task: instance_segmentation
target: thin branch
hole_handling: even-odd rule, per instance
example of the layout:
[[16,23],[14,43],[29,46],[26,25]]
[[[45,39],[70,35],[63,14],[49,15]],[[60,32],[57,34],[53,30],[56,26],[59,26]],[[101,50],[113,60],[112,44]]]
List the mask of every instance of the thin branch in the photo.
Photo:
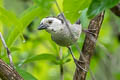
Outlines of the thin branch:
[[[104,12],[103,12],[90,21],[90,23],[88,29],[96,29],[96,31],[92,33],[96,34],[96,37],[95,35],[93,39],[94,39],[95,37],[95,41],[93,40],[92,41],[89,37],[89,35],[86,35],[84,43],[82,50],[82,52],[86,62],[84,63],[80,63],[80,64],[84,69],[88,70],[89,68],[91,58],[93,54],[93,51],[95,47],[96,42],[95,42],[96,41],[98,37],[98,36],[101,26],[102,23],[104,18]],[[78,70],[76,69],[74,77],[74,80],[85,80],[86,78],[86,76],[87,72],[85,72],[82,70]],[[81,61],[84,61],[83,57],[81,55],[79,60]]]
[[8,57],[9,59],[10,65],[14,70],[14,67],[12,59],[11,53],[7,46],[5,41],[0,31],[0,38],[3,44],[3,45],[7,52]]
[[120,2],[119,4],[115,6],[112,8],[111,9],[112,12],[116,15],[120,17]]
[[8,65],[3,61],[2,60],[1,58],[0,60],[0,78],[3,80],[24,80],[16,71],[14,68],[12,60],[12,55],[11,57],[10,50],[8,48],[2,35],[0,31],[0,38],[3,44],[3,45],[5,48],[7,52],[10,64],[10,66]]

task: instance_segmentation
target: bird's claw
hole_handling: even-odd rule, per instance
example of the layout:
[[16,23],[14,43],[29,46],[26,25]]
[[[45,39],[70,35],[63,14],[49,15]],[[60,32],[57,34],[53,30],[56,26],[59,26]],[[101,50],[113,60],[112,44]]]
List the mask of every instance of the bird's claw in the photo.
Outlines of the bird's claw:
[[[87,72],[87,70],[82,67],[79,63],[81,63],[81,61],[75,59],[74,61],[78,70],[82,69],[83,71]],[[83,60],[82,63],[85,63]]]
[[98,35],[93,32],[96,32],[96,29],[89,29],[87,30],[83,30],[83,32],[91,34],[94,36],[96,36]]
[[77,60],[78,63],[80,63],[84,64],[86,62],[84,61]]

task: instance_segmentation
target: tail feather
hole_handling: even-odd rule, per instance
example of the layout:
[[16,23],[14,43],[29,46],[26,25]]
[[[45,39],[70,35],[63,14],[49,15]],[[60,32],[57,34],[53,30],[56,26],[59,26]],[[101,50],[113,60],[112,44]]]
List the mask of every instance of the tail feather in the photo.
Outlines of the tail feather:
[[75,24],[79,24],[80,26],[81,22],[80,19],[78,19]]

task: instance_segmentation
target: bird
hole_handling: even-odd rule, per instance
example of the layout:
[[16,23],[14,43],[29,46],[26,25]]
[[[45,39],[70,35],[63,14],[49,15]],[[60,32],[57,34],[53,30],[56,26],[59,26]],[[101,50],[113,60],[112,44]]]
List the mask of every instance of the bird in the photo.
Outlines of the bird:
[[70,52],[75,63],[78,69],[83,69],[81,70],[87,71],[79,65],[79,63],[80,61],[76,59],[74,55],[73,54],[72,50],[70,46],[71,46],[77,42],[80,37],[82,30],[82,25],[80,24],[80,20],[78,20],[75,24],[71,24],[70,21],[67,20],[67,21],[69,28],[69,30],[66,26],[66,24],[63,18],[61,12],[59,15],[55,17],[56,16],[51,16],[43,18],[40,23],[40,27],[39,25],[38,30],[45,30],[49,33],[51,34],[51,38],[54,42],[60,46],[65,47],[67,47]]
[[42,19],[40,23],[40,27],[39,25],[38,30],[43,30],[44,29],[49,33],[51,34],[51,37],[54,42],[61,46],[66,47],[73,45],[79,38],[82,31],[82,27],[81,24],[71,24],[71,23],[67,21],[70,27],[70,31],[71,30],[73,35],[75,35],[73,36],[75,37],[71,36],[71,34],[66,26],[65,22],[63,20],[59,14],[57,17],[47,17]]

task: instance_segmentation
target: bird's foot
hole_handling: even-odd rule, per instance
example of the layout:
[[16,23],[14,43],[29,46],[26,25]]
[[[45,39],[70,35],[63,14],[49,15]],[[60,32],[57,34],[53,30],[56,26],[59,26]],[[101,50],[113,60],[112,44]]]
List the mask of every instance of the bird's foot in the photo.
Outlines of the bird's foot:
[[85,30],[84,28],[83,32],[90,34],[94,35],[92,36],[96,36],[98,35],[93,32],[96,32],[96,29],[91,29]]
[[76,59],[74,59],[74,61],[78,70],[82,69],[83,71],[87,72],[87,70],[82,67],[79,63],[86,63],[84,61],[80,61]]
[[85,64],[85,61],[83,61],[77,60],[78,64],[79,63]]

